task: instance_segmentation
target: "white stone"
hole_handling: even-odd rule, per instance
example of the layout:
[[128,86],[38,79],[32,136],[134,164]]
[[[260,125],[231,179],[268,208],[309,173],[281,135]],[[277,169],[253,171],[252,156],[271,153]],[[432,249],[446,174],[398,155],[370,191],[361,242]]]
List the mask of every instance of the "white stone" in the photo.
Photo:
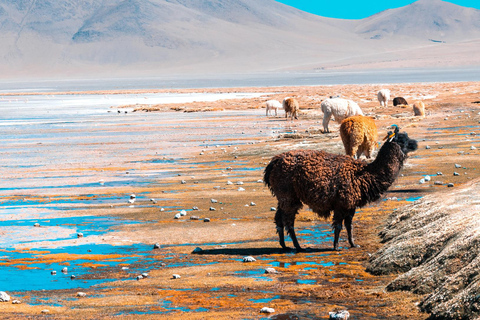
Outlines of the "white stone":
[[87,294],[84,292],[77,292],[77,296],[80,297],[86,297]]
[[260,311],[262,313],[274,313],[275,311],[275,309],[267,307],[263,307]]
[[173,274],[172,277],[174,279],[180,279],[181,277],[181,276],[177,274]]
[[2,291],[0,291],[0,302],[6,302],[10,301],[10,297],[6,292]]
[[342,320],[346,320],[350,317],[350,313],[346,310],[340,310],[342,311],[330,312],[329,313],[329,319]]
[[253,257],[251,256],[247,256],[243,258],[243,262],[254,262],[257,260]]
[[273,274],[278,273],[274,268],[270,267],[268,268],[266,268],[265,271],[266,274]]

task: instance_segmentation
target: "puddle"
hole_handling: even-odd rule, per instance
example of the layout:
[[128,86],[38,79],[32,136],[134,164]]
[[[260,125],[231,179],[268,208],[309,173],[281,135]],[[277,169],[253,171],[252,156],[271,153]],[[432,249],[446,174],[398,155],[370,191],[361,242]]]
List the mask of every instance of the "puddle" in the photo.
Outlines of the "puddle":
[[254,299],[248,299],[248,301],[258,304],[256,303],[263,303],[263,304],[272,302],[273,301],[282,298],[278,295],[274,295],[276,296],[270,298]]
[[[12,292],[71,289],[78,288],[88,288],[95,285],[120,280],[116,277],[112,277],[109,273],[113,271],[126,273],[124,278],[134,279],[136,275],[160,267],[160,261],[151,256],[153,247],[147,245],[115,246],[103,244],[90,244],[63,248],[49,249],[23,250],[19,251],[13,250],[0,250],[1,259],[0,265],[2,269],[0,276],[0,283],[8,283],[8,290]],[[68,274],[61,273],[63,267],[68,267]],[[127,270],[121,270],[125,266],[134,266]],[[51,271],[56,271],[56,275],[51,275]],[[71,280],[71,275],[76,275],[75,279]],[[39,259],[45,263],[38,263]]]
[[[40,242],[39,233],[46,233],[45,241],[57,241],[68,240],[76,238],[77,233],[83,233],[84,237],[99,235],[104,234],[118,226],[128,224],[137,224],[145,222],[129,220],[125,220],[112,217],[92,216],[83,216],[79,217],[73,217],[46,219],[28,219],[0,221],[0,230],[2,233],[2,239],[3,247],[12,247],[17,244],[35,242]],[[34,227],[35,223],[39,223],[40,227]]]

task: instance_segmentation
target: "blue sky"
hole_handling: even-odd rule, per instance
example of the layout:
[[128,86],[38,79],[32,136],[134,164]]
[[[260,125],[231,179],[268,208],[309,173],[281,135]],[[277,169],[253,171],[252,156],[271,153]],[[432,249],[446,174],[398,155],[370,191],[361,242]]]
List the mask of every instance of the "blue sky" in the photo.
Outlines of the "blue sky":
[[[414,0],[366,0],[362,1],[356,0],[277,0],[277,1],[320,16],[347,19],[361,19],[387,9],[402,7],[414,2]],[[447,0],[449,2],[463,6],[480,9],[480,0]]]

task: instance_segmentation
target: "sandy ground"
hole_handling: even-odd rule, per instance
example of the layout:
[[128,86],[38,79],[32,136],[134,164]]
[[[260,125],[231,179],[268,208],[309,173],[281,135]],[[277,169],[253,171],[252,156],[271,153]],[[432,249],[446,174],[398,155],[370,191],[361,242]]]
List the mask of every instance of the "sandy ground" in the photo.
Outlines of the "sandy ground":
[[[85,253],[83,257],[92,272],[84,278],[113,278],[119,281],[98,284],[94,287],[25,292],[17,291],[9,292],[13,299],[22,300],[21,304],[0,303],[3,318],[41,318],[64,319],[71,318],[94,319],[122,318],[167,319],[258,319],[264,317],[275,319],[327,319],[330,311],[348,308],[352,319],[427,319],[428,315],[420,312],[416,304],[422,297],[405,292],[386,292],[385,287],[396,276],[390,275],[374,276],[364,271],[370,256],[382,246],[378,234],[390,212],[425,194],[445,190],[450,182],[457,187],[480,176],[478,169],[453,177],[454,164],[461,160],[462,165],[477,169],[479,160],[477,148],[479,140],[472,132],[479,131],[479,113],[480,83],[388,84],[393,96],[403,96],[411,103],[419,99],[426,103],[426,118],[413,117],[412,106],[380,107],[375,97],[380,85],[214,89],[197,91],[226,92],[272,92],[263,98],[173,105],[132,105],[143,121],[166,112],[205,112],[205,119],[198,119],[189,130],[199,130],[198,147],[178,149],[179,157],[151,161],[158,158],[147,143],[129,154],[118,151],[125,158],[113,165],[108,161],[116,155],[105,153],[101,158],[89,157],[88,167],[72,164],[58,165],[40,174],[59,177],[68,167],[67,181],[73,176],[93,180],[92,172],[126,172],[133,167],[138,174],[172,173],[154,184],[145,186],[120,186],[106,189],[96,197],[134,193],[139,197],[134,205],[107,203],[87,206],[74,211],[60,211],[63,217],[86,216],[103,216],[142,222],[120,226],[103,234],[46,243],[20,245],[15,250],[20,253],[30,248],[109,244],[113,245],[144,244],[150,248],[157,242],[161,249],[147,251],[148,258],[154,262],[146,279],[136,280],[136,274],[126,274],[119,268],[101,268],[106,259],[121,259],[126,253],[108,256]],[[337,123],[330,121],[330,134],[322,134],[320,101],[331,95],[337,95],[357,101],[366,115],[375,117],[379,132],[379,143],[391,124],[396,124],[419,142],[419,149],[408,160],[402,174],[382,200],[358,210],[354,222],[354,235],[361,248],[349,249],[343,237],[340,252],[333,252],[329,221],[320,220],[305,207],[297,219],[296,227],[302,245],[310,249],[304,253],[285,253],[280,250],[273,222],[275,200],[261,181],[263,169],[273,155],[287,150],[300,148],[319,149],[344,154]],[[300,119],[293,122],[283,117],[283,111],[276,117],[265,117],[264,101],[271,98],[281,100],[286,96],[295,96],[301,105]],[[59,194],[49,190],[28,194],[8,193],[1,201],[12,201],[18,198],[84,198],[90,193],[72,188]],[[75,258],[73,253],[49,254],[48,251],[35,259],[46,263],[45,276],[49,276],[49,263],[67,264]],[[425,174],[433,175],[443,171],[442,185],[418,183]],[[18,265],[27,272],[32,263],[27,259],[14,259],[3,262],[4,266]],[[227,135],[221,142],[203,143],[214,135]],[[275,313],[268,315],[259,313],[262,307],[274,307]],[[34,171],[24,170],[13,174],[24,177],[35,175]],[[176,220],[172,217],[184,207],[188,214]],[[230,110],[252,111],[241,115],[226,115]],[[256,262],[242,263],[244,256],[255,256]],[[279,273],[263,274],[266,267],[274,267]],[[125,126],[108,130],[137,130]],[[132,269],[141,265],[142,261],[128,265]],[[126,143],[108,148],[128,148]],[[85,292],[87,297],[77,297],[77,291]],[[50,232],[39,233],[37,237],[46,237]],[[134,250],[127,255],[141,255]],[[203,250],[192,253],[197,246]],[[182,135],[175,138],[181,144]],[[8,284],[0,290],[8,291]],[[177,273],[181,278],[171,279]]]

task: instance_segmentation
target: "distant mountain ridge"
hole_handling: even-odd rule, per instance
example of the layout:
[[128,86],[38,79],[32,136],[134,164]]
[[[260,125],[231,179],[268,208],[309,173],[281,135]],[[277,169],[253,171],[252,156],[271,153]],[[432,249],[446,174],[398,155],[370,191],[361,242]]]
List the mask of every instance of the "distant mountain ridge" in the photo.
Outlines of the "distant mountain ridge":
[[354,31],[359,34],[368,36],[373,39],[378,39],[386,37],[400,36],[441,41],[459,41],[476,38],[480,37],[480,10],[463,7],[447,2],[439,0],[420,0],[407,6],[399,8],[387,10],[362,20],[357,24]]
[[[392,50],[411,50],[434,42],[460,43],[480,39],[480,10],[462,7],[439,0],[420,0],[405,7],[388,10],[358,21],[334,19],[312,15],[271,0],[67,0],[0,0],[0,72],[4,77],[21,75],[67,75],[97,73],[136,74],[226,72],[261,72],[331,67],[360,63],[369,63],[380,60],[386,62],[392,59]],[[393,53],[395,58],[404,59],[399,53]]]

